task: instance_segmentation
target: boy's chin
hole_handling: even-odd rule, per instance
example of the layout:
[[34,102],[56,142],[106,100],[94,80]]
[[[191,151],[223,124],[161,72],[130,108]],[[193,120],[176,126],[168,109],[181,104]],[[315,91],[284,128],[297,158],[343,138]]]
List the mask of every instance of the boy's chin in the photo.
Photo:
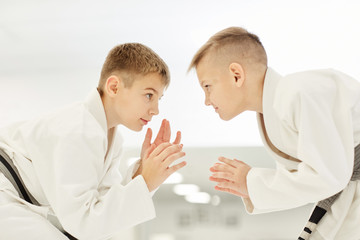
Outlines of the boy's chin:
[[143,128],[143,126],[142,126],[132,129],[133,131],[140,132]]
[[225,120],[223,121],[228,121],[234,118],[235,117],[237,116],[235,115],[236,116],[230,115],[219,114],[220,119]]
[[143,128],[145,126],[140,125],[136,126],[137,125],[133,126],[126,126],[128,129],[136,132],[140,132]]

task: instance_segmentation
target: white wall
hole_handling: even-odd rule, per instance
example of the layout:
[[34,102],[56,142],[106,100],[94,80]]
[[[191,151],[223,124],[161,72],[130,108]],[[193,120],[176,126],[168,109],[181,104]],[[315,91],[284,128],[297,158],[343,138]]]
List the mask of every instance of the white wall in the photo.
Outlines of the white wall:
[[[141,42],[152,48],[168,63],[171,73],[172,81],[160,104],[160,114],[148,126],[158,129],[162,118],[168,118],[175,130],[182,130],[184,134],[183,141],[186,146],[208,146],[261,145],[253,113],[245,113],[230,122],[221,121],[212,108],[204,106],[204,97],[194,73],[186,74],[187,68],[194,54],[209,37],[218,31],[230,26],[241,26],[258,35],[262,41],[268,53],[269,65],[282,74],[314,68],[337,68],[360,80],[360,69],[357,65],[360,61],[360,31],[356,24],[360,22],[360,2],[356,0],[307,0],[299,1],[277,0],[270,1],[262,0],[196,0],[171,1],[163,0],[109,0],[103,1],[81,0],[47,1],[37,0],[0,1],[0,126],[12,121],[30,118],[72,102],[83,99],[97,84],[101,68],[108,51],[116,44],[127,42]],[[142,139],[143,133],[138,134],[125,130],[126,146],[138,146]],[[234,128],[238,128],[238,135],[230,134]]]

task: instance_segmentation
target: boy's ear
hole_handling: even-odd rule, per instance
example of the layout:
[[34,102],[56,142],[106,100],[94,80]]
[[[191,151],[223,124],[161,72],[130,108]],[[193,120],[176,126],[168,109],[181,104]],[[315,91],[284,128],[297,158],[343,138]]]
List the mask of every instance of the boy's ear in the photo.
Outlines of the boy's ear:
[[237,63],[234,62],[229,65],[229,70],[233,78],[234,82],[236,86],[241,87],[245,80],[245,73],[243,68],[241,64]]
[[118,94],[119,88],[120,88],[122,83],[122,79],[115,75],[111,75],[106,81],[106,84],[105,89],[107,93],[110,97],[116,96],[117,92]]

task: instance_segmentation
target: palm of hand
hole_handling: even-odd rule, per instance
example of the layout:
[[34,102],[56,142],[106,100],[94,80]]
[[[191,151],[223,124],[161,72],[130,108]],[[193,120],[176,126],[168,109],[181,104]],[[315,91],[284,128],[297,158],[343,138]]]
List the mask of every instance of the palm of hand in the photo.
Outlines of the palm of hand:
[[[156,138],[155,139],[153,143],[151,143],[152,133],[152,132],[151,128],[148,129],[142,146],[141,154],[141,158],[143,161],[145,152],[152,146],[150,145],[155,145],[154,148],[155,148],[161,144],[166,142],[170,142],[171,133],[170,124],[165,118],[162,122],[162,123]],[[176,137],[175,142],[174,140],[173,144],[179,144],[181,140],[181,132],[178,131]]]
[[[150,154],[156,147],[163,143],[170,142],[171,134],[170,123],[165,118],[162,122],[161,126],[157,135],[157,136],[152,144],[151,141],[152,135],[152,131],[150,127],[146,133],[144,141],[142,145],[140,164],[140,165],[137,171],[133,177],[135,177],[140,174],[141,174],[143,166],[143,161],[145,157],[145,153]],[[174,144],[179,144],[181,140],[181,133],[179,130],[176,135],[176,137],[173,143]],[[151,151],[147,153],[147,150],[152,147]]]

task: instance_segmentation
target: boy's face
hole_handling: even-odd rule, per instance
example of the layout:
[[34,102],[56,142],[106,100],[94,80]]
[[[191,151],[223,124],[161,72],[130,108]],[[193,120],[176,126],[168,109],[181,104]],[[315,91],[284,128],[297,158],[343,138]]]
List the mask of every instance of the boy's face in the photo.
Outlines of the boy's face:
[[242,98],[241,90],[235,80],[234,76],[230,70],[226,67],[220,66],[213,61],[211,61],[204,59],[197,65],[196,70],[200,85],[204,91],[205,95],[205,105],[209,106],[213,106],[215,110],[219,115],[221,119],[225,120],[229,120],[233,118],[239,114],[243,111],[243,104],[244,100]]
[[114,108],[115,116],[119,124],[121,124],[132,130],[137,131],[142,130],[143,126],[147,124],[151,120],[153,116],[159,114],[158,104],[161,97],[162,97],[165,86],[163,84],[161,80],[161,76],[157,73],[151,73],[144,76],[137,76],[133,83],[131,87],[125,87],[121,82],[114,100],[115,101]]

